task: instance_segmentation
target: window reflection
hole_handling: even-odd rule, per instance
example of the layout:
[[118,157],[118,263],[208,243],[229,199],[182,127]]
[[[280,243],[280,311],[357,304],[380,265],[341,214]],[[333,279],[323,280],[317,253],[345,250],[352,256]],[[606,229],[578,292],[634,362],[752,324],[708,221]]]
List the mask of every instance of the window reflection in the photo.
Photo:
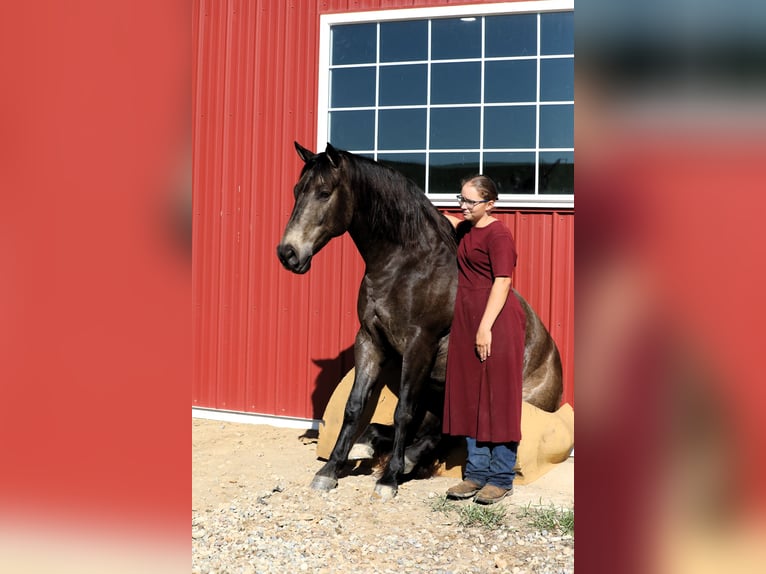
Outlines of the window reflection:
[[330,113],[328,140],[340,149],[351,150],[366,150],[373,149],[375,114],[372,110],[362,111],[334,111]]
[[485,107],[484,134],[484,148],[535,148],[536,119],[535,106],[504,106],[500,107]]
[[335,69],[331,71],[331,107],[359,107],[375,105],[375,67],[365,67],[363,68],[347,68]]
[[512,60],[510,61],[490,61],[485,63],[485,102],[490,103],[517,102],[535,102],[537,85],[536,81],[537,69],[536,60]]
[[481,18],[470,19],[466,18],[457,18],[455,19],[437,19],[432,21],[432,37],[431,56],[433,60],[477,58],[481,57]]
[[463,152],[461,153],[434,153],[430,155],[429,178],[429,193],[455,193],[459,191],[460,180],[465,177],[479,173],[479,153]]
[[431,110],[430,143],[432,149],[456,149],[479,148],[480,120],[480,108],[476,107],[469,108],[437,108]]
[[541,55],[570,54],[574,52],[574,37],[573,12],[560,12],[556,13],[545,13],[541,14]]
[[551,194],[574,194],[574,152],[563,151],[565,152],[540,152],[539,185],[540,193]]
[[423,19],[418,21],[387,22],[380,25],[380,62],[392,62],[426,60],[428,56],[428,21]]
[[510,152],[508,153],[486,153],[484,157],[484,172],[498,184],[498,191],[501,198],[505,194],[533,194],[535,190],[535,152]]
[[574,63],[573,58],[566,58],[562,59],[555,59],[541,60],[540,65],[540,97],[542,101],[566,101],[574,99]]
[[460,63],[449,63],[433,64],[431,68],[431,104],[472,103],[480,103],[481,97],[481,62],[462,62]]
[[486,44],[485,57],[532,56],[537,55],[537,16],[533,14],[525,14],[523,15],[515,15],[487,17],[485,26]]
[[403,109],[401,110],[380,110],[379,115],[379,149],[387,150],[400,149],[424,149],[426,144],[426,109]]
[[398,171],[413,181],[421,190],[425,190],[426,186],[426,168],[425,166],[426,158],[425,154],[415,153],[381,153],[378,157],[378,161]]
[[404,65],[386,66],[380,68],[380,90],[379,102],[381,106],[408,105],[425,105],[427,101],[427,65]]
[[573,105],[548,105],[540,107],[540,127],[539,144],[541,148],[563,148],[574,147],[574,109]]
[[331,64],[334,65],[372,63],[376,61],[376,31],[377,27],[375,23],[368,24],[338,25],[332,27]]

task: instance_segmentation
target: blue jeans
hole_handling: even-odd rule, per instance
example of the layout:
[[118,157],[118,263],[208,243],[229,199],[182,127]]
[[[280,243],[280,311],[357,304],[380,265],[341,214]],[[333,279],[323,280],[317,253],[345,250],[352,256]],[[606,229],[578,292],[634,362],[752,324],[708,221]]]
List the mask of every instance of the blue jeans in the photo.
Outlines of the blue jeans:
[[506,443],[477,443],[476,439],[466,436],[467,448],[467,454],[465,478],[481,486],[490,484],[507,490],[511,488],[515,476],[514,467],[516,462],[518,443],[514,442]]

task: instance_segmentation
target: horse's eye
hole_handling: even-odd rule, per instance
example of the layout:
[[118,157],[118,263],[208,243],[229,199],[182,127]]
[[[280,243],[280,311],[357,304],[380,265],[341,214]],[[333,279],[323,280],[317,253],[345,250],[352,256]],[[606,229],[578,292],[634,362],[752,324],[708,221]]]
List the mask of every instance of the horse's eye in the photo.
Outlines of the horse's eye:
[[329,199],[331,197],[331,193],[330,191],[326,189],[322,189],[317,192],[317,195],[319,199],[324,201]]

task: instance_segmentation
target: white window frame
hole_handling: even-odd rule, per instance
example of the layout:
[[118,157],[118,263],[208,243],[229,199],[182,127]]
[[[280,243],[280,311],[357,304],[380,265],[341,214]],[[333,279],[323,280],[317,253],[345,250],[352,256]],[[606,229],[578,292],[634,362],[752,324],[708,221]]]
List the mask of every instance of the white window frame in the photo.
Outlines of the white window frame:
[[[493,15],[574,11],[574,0],[532,0],[530,1],[423,8],[384,10],[320,15],[317,124],[317,151],[323,150],[328,139],[329,84],[331,29],[332,25],[355,23],[370,23],[437,18],[478,17]],[[503,194],[497,203],[498,207],[527,208],[570,209],[574,207],[574,194],[541,194]],[[436,206],[455,206],[454,193],[428,193],[428,197]],[[540,59],[554,58],[558,56],[539,56],[540,35],[538,30],[537,78],[540,78]],[[540,110],[540,86],[538,82],[535,106],[538,126]],[[539,161],[535,161],[535,189],[538,189]],[[536,147],[527,151],[534,151],[537,160],[540,152],[538,129]],[[573,148],[545,148],[541,151],[573,151]],[[564,102],[545,102],[541,105],[560,104],[575,104],[572,100]],[[378,153],[376,132],[375,137],[375,158]],[[425,151],[428,167],[430,150]],[[482,145],[479,152],[482,157],[485,150]],[[438,150],[464,152],[469,150]],[[426,169],[426,182],[429,177]],[[481,107],[487,106],[482,102]]]

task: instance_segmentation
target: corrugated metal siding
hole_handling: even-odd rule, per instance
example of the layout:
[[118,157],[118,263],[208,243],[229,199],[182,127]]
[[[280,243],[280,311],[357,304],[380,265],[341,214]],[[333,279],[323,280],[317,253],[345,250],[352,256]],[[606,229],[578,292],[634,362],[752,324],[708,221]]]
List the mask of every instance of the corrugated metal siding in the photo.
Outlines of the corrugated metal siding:
[[[363,271],[362,261],[347,235],[332,242],[316,257],[308,275],[296,276],[282,269],[274,252],[293,205],[291,190],[301,168],[291,143],[296,140],[310,146],[316,139],[318,14],[322,13],[431,5],[435,2],[283,2],[279,0],[197,0],[194,17],[193,133],[194,241],[193,282],[194,375],[193,406],[319,419],[335,384],[354,363],[349,351],[357,329],[356,294]],[[516,286],[530,301],[550,327],[560,346],[566,367],[565,398],[572,403],[572,341],[573,337],[572,272],[573,214],[512,212],[501,215],[516,234],[520,257]]]

